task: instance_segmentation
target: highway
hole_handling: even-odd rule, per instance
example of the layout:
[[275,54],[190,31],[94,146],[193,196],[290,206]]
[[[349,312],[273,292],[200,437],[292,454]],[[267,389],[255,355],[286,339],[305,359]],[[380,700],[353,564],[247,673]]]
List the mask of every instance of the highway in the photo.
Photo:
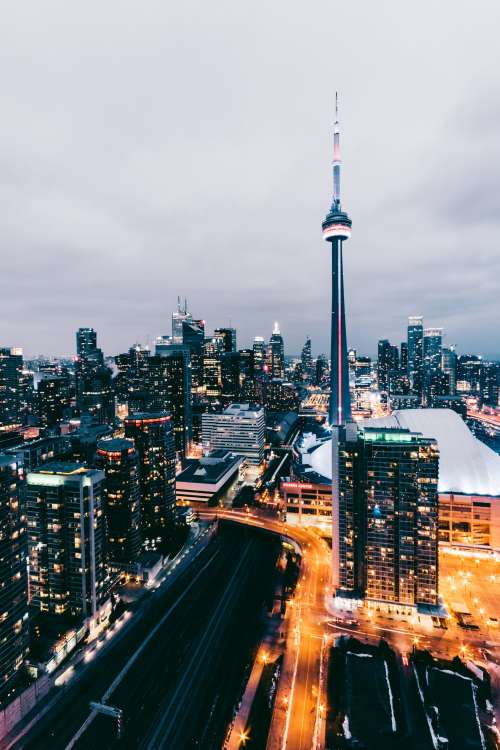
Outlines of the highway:
[[[319,750],[324,747],[324,731],[322,706],[326,704],[326,697],[320,687],[320,670],[321,660],[326,658],[326,651],[323,647],[323,638],[328,631],[326,623],[327,615],[324,604],[324,598],[330,584],[331,551],[327,544],[313,531],[286,524],[267,516],[242,511],[218,510],[217,516],[259,528],[291,539],[301,547],[302,553],[301,573],[294,599],[289,604],[287,619],[288,634],[282,676],[279,683],[267,746],[268,750]],[[201,512],[208,517],[214,513],[207,512]]]
[[[268,595],[279,547],[247,530],[231,528],[220,533],[227,538],[215,553],[210,565],[179,608],[167,620],[118,684],[114,680],[101,697],[106,703],[124,710],[124,735],[118,746],[136,748],[203,748],[207,750],[219,750],[239,692],[243,675],[259,633],[263,597]],[[98,716],[82,724],[84,731],[76,734],[75,748],[112,748],[116,743],[115,723],[107,717]]]
[[241,687],[244,671],[252,656],[262,622],[262,603],[274,581],[272,573],[280,546],[242,528],[223,529],[170,588],[151,595],[148,605],[130,620],[130,626],[95,657],[79,675],[70,680],[53,706],[13,747],[58,750],[89,747],[110,748],[116,745],[116,719],[91,712],[89,702],[103,703],[123,709],[123,738],[119,743],[120,747],[162,747],[219,749]]

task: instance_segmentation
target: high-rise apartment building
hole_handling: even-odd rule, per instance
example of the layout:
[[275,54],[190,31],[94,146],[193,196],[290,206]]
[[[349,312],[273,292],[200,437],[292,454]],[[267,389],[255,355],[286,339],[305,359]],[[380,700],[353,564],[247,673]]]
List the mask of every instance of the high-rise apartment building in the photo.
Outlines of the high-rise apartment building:
[[141,550],[141,501],[139,456],[132,440],[122,439],[109,439],[99,441],[97,445],[97,465],[104,472],[103,495],[106,520],[107,542],[107,557],[112,566],[125,566],[135,561]]
[[245,458],[251,463],[260,464],[263,458],[265,435],[265,417],[263,408],[249,403],[242,404],[236,402],[219,414],[207,413],[202,415],[202,442],[204,451],[208,453],[214,450],[222,449],[230,451]]
[[21,383],[23,368],[23,359],[22,350],[15,348],[0,348],[0,427],[2,427],[19,424],[21,419]]
[[385,606],[410,610],[419,605],[437,606],[438,600],[438,482],[439,454],[436,442],[410,430],[374,428],[359,429],[351,425],[346,428],[339,450],[339,563],[337,596],[341,599],[367,600]]
[[29,642],[28,621],[28,593],[26,560],[27,550],[26,520],[21,504],[17,462],[14,457],[0,454],[0,680],[0,700],[6,697],[16,682],[27,655]]
[[94,619],[108,597],[108,577],[106,557],[106,527],[103,503],[103,472],[85,467],[80,464],[53,461],[43,464],[37,470],[27,474],[26,501],[30,566],[30,604],[37,612]]
[[176,462],[172,418],[165,411],[130,414],[124,421],[126,438],[132,439],[139,455],[140,463],[141,507],[142,536],[156,545],[169,536],[174,520],[176,496],[175,491]]

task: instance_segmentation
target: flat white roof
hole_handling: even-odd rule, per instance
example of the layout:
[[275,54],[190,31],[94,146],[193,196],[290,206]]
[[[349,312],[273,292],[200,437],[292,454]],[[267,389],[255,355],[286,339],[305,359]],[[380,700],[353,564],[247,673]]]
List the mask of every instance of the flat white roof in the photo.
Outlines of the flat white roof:
[[[394,411],[391,416],[364,420],[359,426],[403,428],[420,433],[425,437],[435,439],[439,445],[440,457],[438,492],[443,493],[456,493],[472,495],[500,496],[500,456],[473,435],[458,413],[449,409],[408,409]],[[318,447],[311,455],[311,468],[326,478],[331,480],[331,440]]]

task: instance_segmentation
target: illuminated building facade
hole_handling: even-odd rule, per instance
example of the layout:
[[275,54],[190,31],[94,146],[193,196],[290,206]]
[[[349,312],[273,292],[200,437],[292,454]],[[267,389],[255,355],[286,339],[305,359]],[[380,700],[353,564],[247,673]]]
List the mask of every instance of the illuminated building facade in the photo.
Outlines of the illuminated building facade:
[[134,441],[140,460],[141,510],[142,534],[143,538],[155,542],[169,536],[174,519],[176,495],[175,488],[176,467],[174,437],[171,417],[165,411],[130,414],[124,421],[126,437]]
[[222,351],[221,344],[221,340],[215,337],[205,339],[203,350],[203,377],[205,393],[207,400],[214,402],[220,402],[222,393],[221,356]]
[[269,341],[267,361],[269,377],[273,378],[284,378],[284,342],[280,331],[278,322],[275,322],[273,332]]
[[264,338],[260,336],[255,336],[253,343],[253,353],[254,369],[255,375],[258,375],[264,371],[266,364],[266,347]]
[[28,621],[28,592],[26,558],[27,550],[26,519],[21,506],[20,497],[20,486],[17,463],[13,456],[0,455],[0,635],[0,700],[6,696],[16,682],[27,655],[29,642]]
[[100,440],[97,446],[97,465],[105,474],[103,486],[107,534],[107,553],[111,565],[125,565],[135,561],[141,551],[141,501],[139,456],[132,440],[122,439]]
[[257,405],[236,403],[231,405],[220,414],[207,413],[202,415],[202,441],[204,452],[209,452],[220,449],[226,450],[243,457],[253,464],[259,464],[263,461],[265,434],[265,419],[264,410]]
[[407,337],[407,350],[408,372],[409,381],[412,392],[421,396],[422,386],[423,345],[423,318],[420,316],[410,316],[408,320]]
[[26,500],[30,565],[30,604],[34,610],[55,615],[66,615],[85,618],[95,617],[108,596],[108,578],[106,558],[105,520],[103,502],[103,472],[85,467],[78,463],[48,462],[27,475]]
[[367,428],[358,431],[347,429],[345,439],[340,443],[339,460],[340,500],[339,516],[340,522],[339,576],[337,600],[364,600],[390,609],[393,604],[408,611],[420,605],[438,606],[438,482],[439,454],[436,442],[417,433],[401,430]]
[[439,543],[459,547],[468,547],[478,550],[482,549],[500,552],[500,496],[471,495],[455,493],[439,493]]

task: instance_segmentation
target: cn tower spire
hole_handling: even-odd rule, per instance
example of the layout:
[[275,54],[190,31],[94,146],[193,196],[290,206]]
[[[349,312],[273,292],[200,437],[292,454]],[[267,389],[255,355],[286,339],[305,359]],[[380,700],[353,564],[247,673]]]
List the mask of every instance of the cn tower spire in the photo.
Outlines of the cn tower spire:
[[338,109],[338,92],[335,93],[335,112],[334,135],[334,141],[332,167],[333,175],[333,199],[332,208],[337,208],[339,211],[341,206],[340,197],[340,172],[341,168],[340,147],[340,131]]

